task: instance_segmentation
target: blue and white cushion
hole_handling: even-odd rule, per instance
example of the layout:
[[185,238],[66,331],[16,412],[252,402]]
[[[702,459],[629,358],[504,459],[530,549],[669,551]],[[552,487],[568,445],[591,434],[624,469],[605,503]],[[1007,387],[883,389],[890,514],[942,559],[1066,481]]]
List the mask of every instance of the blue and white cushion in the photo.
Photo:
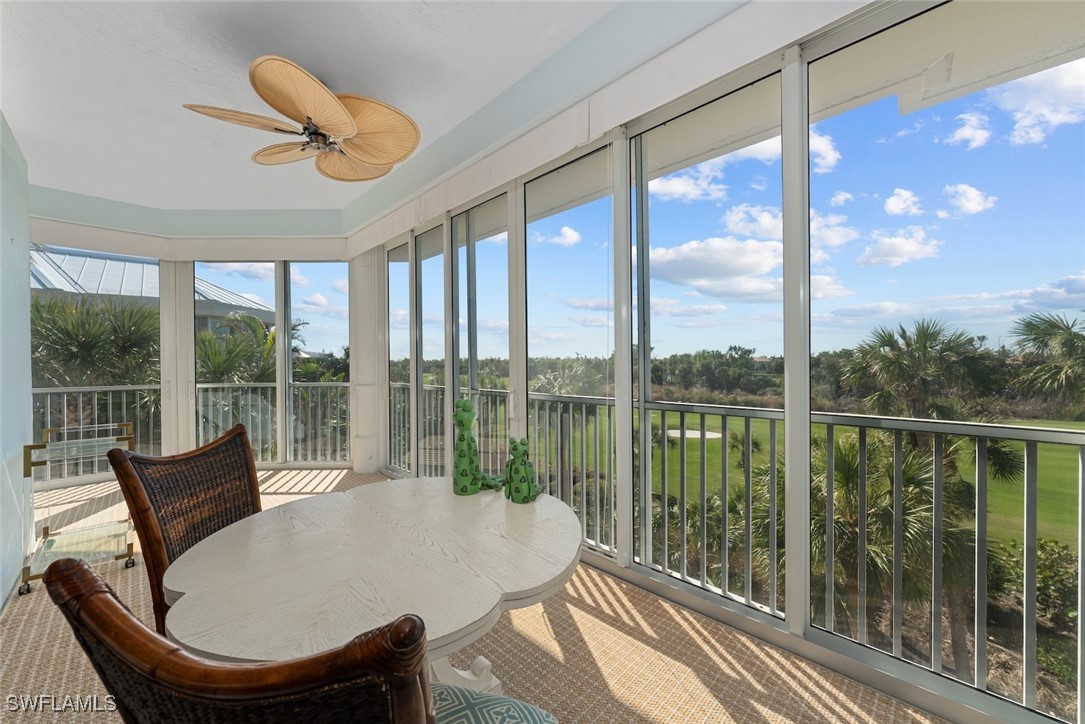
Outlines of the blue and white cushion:
[[432,682],[431,688],[437,724],[557,724],[557,719],[551,714],[535,706],[513,698],[480,692],[457,686]]

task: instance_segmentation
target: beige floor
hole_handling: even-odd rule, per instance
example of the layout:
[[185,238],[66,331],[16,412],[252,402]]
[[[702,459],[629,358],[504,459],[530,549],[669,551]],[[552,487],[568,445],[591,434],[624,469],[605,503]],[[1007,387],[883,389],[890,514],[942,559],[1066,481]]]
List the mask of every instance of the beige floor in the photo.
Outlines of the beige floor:
[[[936,719],[879,692],[655,596],[582,564],[565,590],[540,604],[504,614],[491,632],[452,659],[461,666],[480,654],[489,658],[507,693],[543,706],[565,722],[928,722]],[[31,594],[12,598],[0,618],[0,699],[9,695],[103,696],[107,694],[39,583]],[[38,495],[42,522],[70,526],[80,515],[108,520],[117,511],[123,519],[125,511],[114,483]],[[375,479],[341,471],[264,473],[260,480],[265,508],[308,494],[348,488]],[[119,561],[100,564],[98,570],[143,621],[153,620],[142,565],[126,570]],[[10,713],[0,700],[0,721],[82,721],[89,715]],[[120,721],[114,714],[90,714],[92,721]]]

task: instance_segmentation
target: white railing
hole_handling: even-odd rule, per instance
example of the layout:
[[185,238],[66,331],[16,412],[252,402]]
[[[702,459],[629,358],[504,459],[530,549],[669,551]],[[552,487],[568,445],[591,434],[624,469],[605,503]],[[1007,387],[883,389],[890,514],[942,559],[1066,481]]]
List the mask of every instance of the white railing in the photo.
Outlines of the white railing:
[[[129,422],[133,425],[134,450],[144,454],[161,455],[161,390],[159,386],[37,388],[32,391],[34,440],[41,440],[45,430],[65,431],[73,428]],[[349,462],[349,383],[305,383],[290,384],[290,434],[287,460],[295,462]],[[207,443],[237,423],[245,423],[258,462],[272,462],[278,460],[275,384],[197,384],[197,445]],[[72,478],[109,472],[108,460],[100,456],[78,460],[56,461],[36,469],[36,479],[45,480]]]
[[[1071,491],[1069,507],[1077,506],[1085,483],[1085,431],[893,418],[817,412],[811,420],[811,519],[798,523],[810,529],[812,635],[862,648],[1057,718],[1075,721],[1078,691],[1077,602],[1082,594],[1076,548],[1081,520],[1070,538],[1053,543],[1041,533],[1040,492],[1059,488]],[[751,609],[783,624],[786,614],[783,410],[645,401],[638,406],[634,436],[634,562],[736,610]],[[538,482],[571,506],[580,518],[585,544],[608,556],[615,553],[614,408],[612,399],[531,393],[528,410],[529,447]],[[487,390],[477,396],[479,447],[487,472],[500,473],[507,454],[507,392]],[[426,386],[419,404],[423,441],[443,439],[444,388]],[[391,390],[401,412],[393,429],[393,453],[409,467],[409,399],[406,384]],[[1043,599],[1061,575],[1065,605]],[[423,474],[436,474],[444,459],[422,457]],[[1021,491],[1008,513],[1005,502],[1009,490]]]
[[[289,384],[290,396],[287,460],[293,462],[349,462],[349,383],[294,382]],[[275,383],[202,383],[197,385],[197,444],[201,445],[211,441],[237,423],[245,424],[257,462],[278,461],[277,412],[277,396]]]
[[[132,423],[134,439],[133,448],[140,453],[156,455],[161,451],[161,393],[159,385],[128,385],[124,386],[100,387],[36,388],[32,392],[32,420],[34,441],[42,441],[47,431],[59,431],[53,438],[62,437],[65,430],[115,424],[121,422]],[[109,464],[103,455],[76,460],[52,461],[37,469],[35,480],[56,480],[109,472]]]

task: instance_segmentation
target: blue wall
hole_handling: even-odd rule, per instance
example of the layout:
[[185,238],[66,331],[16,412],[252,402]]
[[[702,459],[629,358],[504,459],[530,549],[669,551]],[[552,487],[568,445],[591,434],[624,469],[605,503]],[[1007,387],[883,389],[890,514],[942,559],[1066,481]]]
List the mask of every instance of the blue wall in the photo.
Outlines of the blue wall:
[[31,440],[30,308],[29,259],[29,207],[27,163],[6,121],[0,112],[0,321],[0,403],[0,485],[0,603],[4,602],[17,584],[25,556],[33,540],[33,503],[31,482],[22,476],[22,447]]

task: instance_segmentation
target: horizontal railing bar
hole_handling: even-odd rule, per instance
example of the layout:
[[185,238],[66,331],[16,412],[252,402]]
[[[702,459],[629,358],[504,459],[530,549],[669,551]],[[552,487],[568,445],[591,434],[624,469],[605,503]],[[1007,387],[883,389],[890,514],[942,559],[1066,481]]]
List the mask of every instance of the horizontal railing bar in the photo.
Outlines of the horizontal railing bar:
[[757,419],[769,419],[784,420],[784,411],[781,409],[761,408],[693,403],[657,402],[645,402],[645,408],[652,410],[662,410],[711,415],[732,415]]
[[47,394],[66,394],[103,393],[122,391],[161,390],[161,383],[149,383],[142,385],[93,386],[85,387],[60,387],[32,388],[32,395]]
[[1085,445],[1085,431],[1078,431],[1052,428],[982,423],[868,416],[864,415],[813,412],[810,421],[816,423],[936,434],[938,433],[969,437],[981,437],[1062,444]]

